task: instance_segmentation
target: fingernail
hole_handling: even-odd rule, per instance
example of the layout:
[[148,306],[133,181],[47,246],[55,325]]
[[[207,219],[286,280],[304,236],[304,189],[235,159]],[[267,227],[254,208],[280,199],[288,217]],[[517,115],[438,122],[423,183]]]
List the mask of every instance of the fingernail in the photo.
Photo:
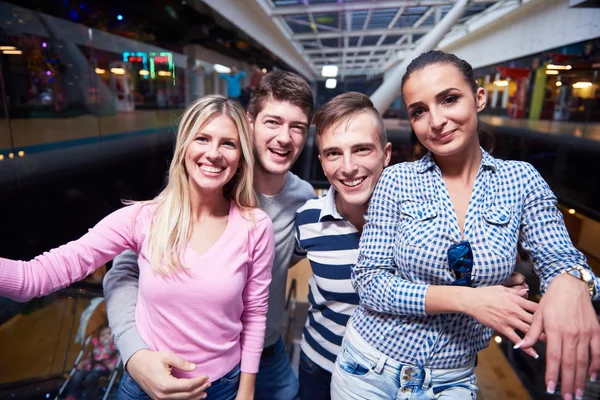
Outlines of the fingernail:
[[575,394],[576,400],[583,400],[584,392],[584,390],[582,389],[577,389]]
[[564,395],[563,399],[566,400],[573,400],[573,397],[571,393],[568,393]]
[[555,392],[556,387],[556,383],[553,381],[549,381],[547,387],[547,393],[550,394],[554,394]]
[[196,368],[196,365],[193,363],[189,363],[189,368],[192,369]]
[[515,345],[514,346],[513,348],[515,349],[519,349],[524,343],[524,340],[522,340]]
[[592,375],[591,373],[590,381],[592,382],[596,382],[597,378],[597,373],[593,373]]
[[531,352],[529,354],[535,359],[539,359],[539,355],[535,350],[531,349]]

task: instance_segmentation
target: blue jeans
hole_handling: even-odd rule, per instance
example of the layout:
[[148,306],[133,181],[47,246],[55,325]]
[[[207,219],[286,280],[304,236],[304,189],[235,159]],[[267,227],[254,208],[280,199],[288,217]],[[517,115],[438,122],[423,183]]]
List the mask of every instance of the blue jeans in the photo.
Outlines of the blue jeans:
[[[234,400],[238,392],[240,377],[240,367],[239,364],[223,377],[211,383],[211,386],[206,390],[207,399],[214,400]],[[151,399],[140,387],[130,375],[128,372],[125,372],[122,378],[116,397],[117,400],[149,400]]]
[[280,337],[274,346],[273,354],[263,355],[260,362],[259,369],[256,379],[255,400],[292,400],[297,398],[299,387],[298,380],[291,367],[285,348],[283,341]]
[[303,352],[301,352],[300,359],[299,373],[300,395],[300,400],[331,400],[330,389],[332,374],[315,363]]
[[346,332],[341,351],[337,358],[332,380],[331,391],[332,399],[337,400],[356,399],[375,400],[379,399],[384,400],[394,399],[400,400],[476,400],[478,391],[474,369],[474,363],[463,368],[451,369],[439,369],[421,368],[410,365],[403,365],[380,352],[367,343],[353,328],[350,323]]

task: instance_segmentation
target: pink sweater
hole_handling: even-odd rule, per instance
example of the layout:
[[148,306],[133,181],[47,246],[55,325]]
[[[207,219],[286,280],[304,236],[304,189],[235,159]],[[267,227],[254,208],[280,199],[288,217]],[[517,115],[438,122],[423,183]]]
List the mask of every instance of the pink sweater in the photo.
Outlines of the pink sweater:
[[178,377],[192,377],[208,375],[211,381],[219,379],[241,362],[241,372],[257,373],[264,342],[268,294],[274,250],[274,235],[271,221],[261,210],[254,210],[254,225],[242,216],[232,201],[225,232],[211,248],[201,256],[188,245],[183,253],[183,261],[188,271],[163,275],[153,272],[146,256],[145,238],[154,205],[137,204],[119,209],[105,218],[81,238],[42,255],[29,262],[0,259],[0,295],[19,301],[26,301],[34,297],[44,296],[83,278],[127,248],[139,253],[140,283],[136,314],[136,324],[142,338],[151,350],[167,350],[198,365],[192,373],[174,370],[173,374]]

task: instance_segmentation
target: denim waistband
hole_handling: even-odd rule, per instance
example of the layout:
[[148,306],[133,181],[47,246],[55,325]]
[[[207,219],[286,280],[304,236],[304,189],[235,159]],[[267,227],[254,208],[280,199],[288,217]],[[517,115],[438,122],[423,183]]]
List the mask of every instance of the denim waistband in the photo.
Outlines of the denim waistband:
[[407,364],[404,364],[387,356],[372,346],[354,329],[351,322],[349,322],[347,328],[344,339],[344,348],[348,351],[356,358],[366,360],[373,371],[379,374],[383,373],[398,376],[400,383],[402,387],[407,386],[421,387],[425,389],[430,386],[432,382],[452,380],[460,379],[472,375],[474,371],[475,365],[474,361],[463,367],[455,369],[434,369]]

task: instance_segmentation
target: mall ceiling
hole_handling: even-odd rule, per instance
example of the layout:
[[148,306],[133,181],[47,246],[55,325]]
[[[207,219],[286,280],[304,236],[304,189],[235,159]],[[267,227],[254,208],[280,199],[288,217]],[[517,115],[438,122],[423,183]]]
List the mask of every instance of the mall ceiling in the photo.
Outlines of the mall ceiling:
[[285,64],[254,40],[209,7],[197,4],[193,8],[186,0],[145,0],[144,2],[119,0],[90,0],[86,1],[64,0],[14,0],[13,4],[69,20],[136,40],[152,44],[174,51],[183,52],[183,46],[189,44],[197,44],[239,60],[254,60],[263,68],[271,69],[275,67],[284,68]]

